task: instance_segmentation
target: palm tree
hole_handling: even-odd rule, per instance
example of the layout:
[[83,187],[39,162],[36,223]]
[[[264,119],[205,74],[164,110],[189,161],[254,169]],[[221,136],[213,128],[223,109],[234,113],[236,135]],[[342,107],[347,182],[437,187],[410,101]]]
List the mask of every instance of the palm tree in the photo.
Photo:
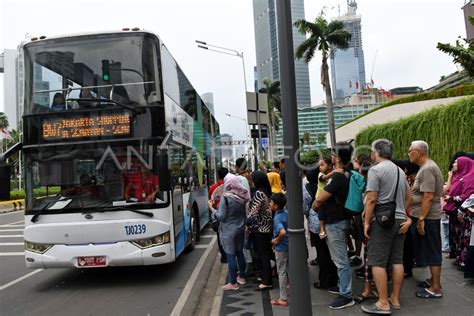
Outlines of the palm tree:
[[271,150],[273,151],[272,156],[273,156],[276,139],[275,135],[279,129],[281,118],[281,102],[280,81],[272,81],[266,77],[263,81],[264,86],[258,92],[267,94],[268,110],[269,119],[270,135]]
[[328,121],[331,143],[334,147],[336,141],[333,104],[329,76],[328,65],[327,61],[330,53],[334,52],[335,49],[347,49],[351,38],[351,34],[344,30],[344,24],[340,21],[335,20],[328,23],[324,17],[323,12],[316,18],[314,23],[302,19],[295,22],[294,25],[298,28],[299,32],[305,35],[309,34],[308,38],[296,48],[295,54],[298,59],[303,59],[308,63],[313,59],[316,49],[322,52],[321,78],[321,83],[325,91],[328,114]]
[[[460,40],[456,40],[456,47],[448,43],[438,43],[437,48],[441,51],[453,57],[453,62],[462,66],[470,77],[474,77],[474,41],[471,41],[466,38],[462,38],[463,44]],[[471,25],[474,25],[474,16],[470,16],[468,19]]]

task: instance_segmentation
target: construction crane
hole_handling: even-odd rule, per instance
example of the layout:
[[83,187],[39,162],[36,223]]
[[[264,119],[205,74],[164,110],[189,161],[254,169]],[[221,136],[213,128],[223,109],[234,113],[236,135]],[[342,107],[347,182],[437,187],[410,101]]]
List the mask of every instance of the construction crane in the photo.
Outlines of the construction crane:
[[375,55],[373,63],[372,68],[370,79],[371,80],[370,82],[374,81],[373,80],[373,75],[375,67],[376,60],[378,51],[378,50],[377,48]]

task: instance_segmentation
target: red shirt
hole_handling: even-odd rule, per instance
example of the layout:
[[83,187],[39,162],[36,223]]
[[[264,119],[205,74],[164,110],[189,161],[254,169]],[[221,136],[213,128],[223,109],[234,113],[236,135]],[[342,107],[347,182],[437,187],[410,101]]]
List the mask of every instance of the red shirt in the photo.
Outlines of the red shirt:
[[155,175],[150,173],[145,179],[144,175],[136,174],[128,179],[132,187],[132,196],[136,198],[139,201],[144,201],[151,193],[155,192],[159,185],[158,177]]

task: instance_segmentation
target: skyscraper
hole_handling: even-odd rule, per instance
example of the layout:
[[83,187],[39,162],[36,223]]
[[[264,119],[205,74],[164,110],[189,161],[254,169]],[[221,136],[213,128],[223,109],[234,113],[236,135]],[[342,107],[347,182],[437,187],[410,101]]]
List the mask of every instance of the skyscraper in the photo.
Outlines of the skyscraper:
[[[258,90],[263,86],[263,80],[267,78],[273,81],[280,80],[277,31],[276,16],[276,7],[275,0],[253,0],[255,33],[257,64]],[[296,89],[298,107],[307,107],[311,106],[308,65],[303,60],[295,61]],[[305,18],[304,9],[304,0],[291,0],[292,18],[293,22]],[[306,38],[293,27],[293,34],[294,48],[300,45]]]
[[344,23],[345,30],[352,35],[348,50],[342,50],[338,49],[333,51],[330,57],[332,86],[333,98],[336,103],[341,103],[344,98],[349,96],[354,93],[366,83],[364,55],[362,45],[361,22],[361,16],[356,14],[357,4],[355,0],[347,0],[348,7],[348,11],[345,15],[335,18]]

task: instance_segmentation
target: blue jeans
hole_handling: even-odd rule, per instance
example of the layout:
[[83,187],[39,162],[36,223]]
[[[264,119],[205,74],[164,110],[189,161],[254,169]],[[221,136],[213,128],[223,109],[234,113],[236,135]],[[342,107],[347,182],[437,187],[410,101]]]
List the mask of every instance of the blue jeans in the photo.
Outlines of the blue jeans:
[[449,249],[449,222],[443,222],[442,220],[443,232],[443,249]]
[[326,224],[327,243],[330,253],[332,261],[336,264],[339,280],[338,284],[340,295],[347,298],[352,298],[352,271],[349,260],[347,250],[347,237],[349,226],[349,220],[344,220],[333,224]]
[[237,265],[238,263],[240,277],[245,278],[246,261],[244,256],[242,250],[238,251],[236,251],[236,254],[232,254],[226,253],[227,257],[228,265],[228,275],[229,281],[232,285],[237,283]]

